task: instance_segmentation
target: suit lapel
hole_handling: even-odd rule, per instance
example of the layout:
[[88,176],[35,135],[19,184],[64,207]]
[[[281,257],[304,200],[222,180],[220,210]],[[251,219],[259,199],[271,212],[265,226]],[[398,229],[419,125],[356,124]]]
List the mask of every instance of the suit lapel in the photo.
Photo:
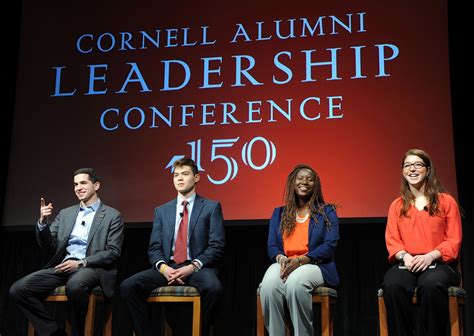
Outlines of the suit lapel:
[[93,237],[97,231],[101,224],[106,214],[106,210],[104,205],[101,203],[98,208],[93,220],[91,227],[88,234],[87,246],[86,251],[88,250],[91,243]]
[[189,238],[197,224],[199,217],[204,206],[204,199],[196,195],[189,224],[188,235]]
[[66,228],[67,229],[63,232],[65,233],[65,237],[64,241],[65,241],[67,246],[68,239],[70,236],[75,225],[77,216],[79,211],[79,205],[78,205],[72,209],[67,214],[65,218]]
[[163,226],[162,231],[163,229],[163,239],[167,239],[169,243],[170,249],[170,254],[173,244],[176,221],[176,214],[177,200],[176,198],[172,201],[171,201],[165,211],[165,216],[164,220],[166,221]]
[[309,228],[307,229],[309,230],[308,237],[311,238],[313,231],[314,230],[316,229],[316,223],[314,219],[310,216]]

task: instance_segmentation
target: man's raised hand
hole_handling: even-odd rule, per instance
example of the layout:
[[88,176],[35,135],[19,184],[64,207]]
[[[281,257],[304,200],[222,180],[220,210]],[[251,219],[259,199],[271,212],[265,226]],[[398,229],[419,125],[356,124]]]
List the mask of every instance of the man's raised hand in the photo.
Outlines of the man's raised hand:
[[45,222],[50,215],[51,215],[53,210],[53,206],[50,202],[47,206],[44,198],[41,198],[40,201],[40,217],[39,221],[41,224],[45,224]]

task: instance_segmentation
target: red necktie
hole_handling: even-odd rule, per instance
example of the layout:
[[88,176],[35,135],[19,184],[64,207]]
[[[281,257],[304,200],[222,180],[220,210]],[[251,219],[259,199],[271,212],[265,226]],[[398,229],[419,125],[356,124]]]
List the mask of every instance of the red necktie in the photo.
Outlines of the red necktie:
[[179,227],[177,236],[175,244],[174,259],[175,263],[180,264],[187,260],[187,247],[188,225],[188,211],[187,207],[188,203],[187,201],[182,201],[183,209],[183,213]]

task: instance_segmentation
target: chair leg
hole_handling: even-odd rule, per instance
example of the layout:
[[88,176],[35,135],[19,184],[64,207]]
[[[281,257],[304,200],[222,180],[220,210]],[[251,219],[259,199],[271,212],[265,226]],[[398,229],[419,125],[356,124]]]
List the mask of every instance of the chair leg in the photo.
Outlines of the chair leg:
[[324,336],[332,336],[332,332],[330,326],[330,307],[329,298],[330,297],[326,296],[321,298],[321,335]]
[[450,322],[450,326],[451,336],[460,336],[460,332],[459,313],[459,307],[457,297],[453,296],[449,296],[449,308]]
[[94,321],[97,298],[96,294],[91,294],[89,297],[89,302],[88,307],[85,324],[84,335],[86,336],[93,335],[94,331]]
[[105,319],[104,332],[104,336],[112,336],[112,321],[113,323],[112,314],[112,302],[105,302],[104,300],[105,310]]
[[379,295],[378,300],[379,316],[380,336],[388,336],[387,319],[386,309],[383,297]]
[[165,319],[165,323],[164,330],[165,328],[164,332],[165,336],[172,336],[172,329]]
[[34,336],[35,334],[34,328],[33,327],[30,321],[28,324],[28,336]]
[[264,336],[265,334],[265,328],[263,320],[263,315],[260,298],[260,295],[257,295],[256,298],[256,316],[257,314],[256,332],[257,336]]
[[200,297],[195,297],[193,300],[193,311],[192,332],[192,336],[200,336],[201,334],[201,306]]
[[286,336],[290,336],[292,335],[291,330],[292,332],[292,324],[291,319],[290,321],[289,319],[285,321],[285,328]]
[[[330,332],[330,336],[333,336],[334,330],[334,311],[329,310],[330,317],[329,326]],[[335,305],[335,300],[330,299],[329,302],[330,305]]]

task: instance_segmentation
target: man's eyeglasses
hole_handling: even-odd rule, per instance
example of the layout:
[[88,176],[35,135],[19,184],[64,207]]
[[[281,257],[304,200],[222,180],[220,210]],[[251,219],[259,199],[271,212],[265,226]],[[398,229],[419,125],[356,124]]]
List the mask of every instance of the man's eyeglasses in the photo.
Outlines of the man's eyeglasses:
[[404,162],[403,167],[402,165],[403,169],[407,170],[411,169],[412,165],[416,170],[420,169],[424,167],[426,167],[426,166],[423,162],[407,163],[409,162],[405,163]]

